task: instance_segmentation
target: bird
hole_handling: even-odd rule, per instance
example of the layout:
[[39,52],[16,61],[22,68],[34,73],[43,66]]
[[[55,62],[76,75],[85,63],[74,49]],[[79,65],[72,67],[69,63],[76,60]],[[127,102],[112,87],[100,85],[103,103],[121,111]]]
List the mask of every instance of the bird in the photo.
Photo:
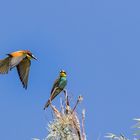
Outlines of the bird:
[[47,106],[49,106],[51,101],[59,94],[61,93],[61,90],[62,92],[67,84],[67,73],[63,70],[61,70],[59,74],[59,76],[55,81],[52,88],[50,97],[48,101],[47,101],[45,105],[44,110],[47,108],[49,107]]
[[37,60],[37,58],[28,50],[22,50],[18,51],[7,54],[8,56],[5,58],[1,60],[0,61],[0,74],[8,74],[9,70],[10,72],[15,66],[17,69],[17,70],[21,83],[22,81],[23,88],[27,89],[28,81],[30,67],[31,63],[31,59],[33,59]]

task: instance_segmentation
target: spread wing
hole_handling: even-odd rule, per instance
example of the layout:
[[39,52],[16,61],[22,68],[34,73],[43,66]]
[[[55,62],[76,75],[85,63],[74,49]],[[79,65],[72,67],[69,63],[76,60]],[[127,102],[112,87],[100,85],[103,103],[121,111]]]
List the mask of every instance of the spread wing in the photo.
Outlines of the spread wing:
[[0,60],[0,74],[7,74],[10,68],[10,62],[12,58],[10,56],[2,60]]
[[16,66],[24,59],[25,59],[26,56],[24,55],[21,56],[11,57],[10,66],[10,70]]
[[29,59],[25,58],[21,61],[22,62],[17,65],[17,69],[19,76],[24,88],[27,89],[28,81],[30,67],[31,63]]
[[13,57],[9,54],[7,55],[10,55],[6,58],[2,60],[0,60],[0,74],[7,74],[9,70],[10,70],[21,62],[25,57],[23,54],[23,56]]

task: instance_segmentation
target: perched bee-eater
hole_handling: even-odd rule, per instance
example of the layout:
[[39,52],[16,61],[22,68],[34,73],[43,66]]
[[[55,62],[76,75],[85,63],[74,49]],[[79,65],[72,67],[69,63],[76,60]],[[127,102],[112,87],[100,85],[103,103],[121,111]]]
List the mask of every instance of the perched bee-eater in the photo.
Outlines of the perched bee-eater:
[[30,51],[26,50],[20,50],[22,51],[18,51],[8,54],[7,53],[8,57],[4,58],[6,59],[0,60],[0,74],[7,74],[9,71],[10,70],[14,68],[15,67],[17,68],[18,74],[22,83],[24,88],[27,89],[28,81],[29,72],[31,63],[31,61],[29,60],[33,59],[37,60],[38,59],[34,56],[33,55]]
[[62,91],[63,91],[65,87],[67,84],[67,77],[66,79],[67,75],[66,72],[63,70],[61,70],[59,76],[58,80],[57,78],[56,81],[54,83],[53,87],[51,91],[51,95],[50,98],[45,105],[44,110],[49,106],[51,101]]

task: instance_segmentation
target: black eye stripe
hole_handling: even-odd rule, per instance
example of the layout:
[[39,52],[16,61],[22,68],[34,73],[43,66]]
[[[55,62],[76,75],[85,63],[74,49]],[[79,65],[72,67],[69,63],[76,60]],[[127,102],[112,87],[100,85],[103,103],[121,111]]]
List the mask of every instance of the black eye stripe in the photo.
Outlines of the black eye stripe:
[[66,72],[64,71],[60,71],[60,73],[65,73],[66,75]]
[[26,53],[30,56],[32,56],[32,54],[30,53]]

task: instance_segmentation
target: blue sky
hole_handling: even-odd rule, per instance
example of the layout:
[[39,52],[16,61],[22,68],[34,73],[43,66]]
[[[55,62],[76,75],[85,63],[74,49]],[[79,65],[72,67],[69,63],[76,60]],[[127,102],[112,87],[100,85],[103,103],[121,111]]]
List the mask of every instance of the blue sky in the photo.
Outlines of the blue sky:
[[[79,114],[82,108],[86,108],[86,131],[88,140],[96,139],[100,135],[103,137],[106,132],[123,133],[129,136],[133,132],[131,128],[134,122],[131,120],[135,117],[140,117],[139,111],[140,101],[140,50],[140,15],[139,0],[76,0],[21,0],[6,0],[0,2],[0,59],[4,58],[7,53],[22,49],[30,49],[37,58],[38,56],[38,61],[32,61],[32,64],[30,73],[28,91],[23,89],[17,75],[16,69],[12,70],[8,75],[0,75],[0,82],[1,87],[0,96],[0,108],[1,112],[0,119],[0,135],[1,139],[6,140],[10,139],[15,140],[29,140],[33,137],[44,138],[46,135],[46,126],[51,117],[50,109],[44,113],[43,108],[44,104],[49,97],[53,82],[57,77],[60,69],[65,69],[68,74],[68,84],[67,89],[74,102],[80,93],[85,97],[83,102],[78,109]],[[59,97],[54,102],[55,105],[59,103]]]

